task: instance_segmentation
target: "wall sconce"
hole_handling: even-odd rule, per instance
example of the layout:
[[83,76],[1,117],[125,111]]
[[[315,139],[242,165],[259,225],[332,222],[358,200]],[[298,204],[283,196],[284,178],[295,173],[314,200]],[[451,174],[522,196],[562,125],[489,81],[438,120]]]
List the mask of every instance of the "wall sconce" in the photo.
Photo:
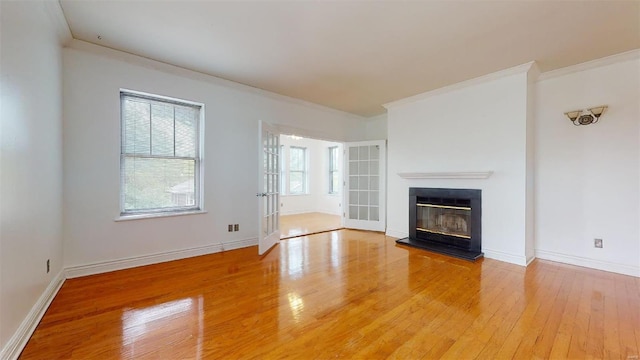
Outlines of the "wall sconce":
[[587,125],[597,123],[600,117],[608,107],[607,105],[590,108],[586,110],[579,110],[567,112],[565,114],[572,122],[575,126],[583,125]]

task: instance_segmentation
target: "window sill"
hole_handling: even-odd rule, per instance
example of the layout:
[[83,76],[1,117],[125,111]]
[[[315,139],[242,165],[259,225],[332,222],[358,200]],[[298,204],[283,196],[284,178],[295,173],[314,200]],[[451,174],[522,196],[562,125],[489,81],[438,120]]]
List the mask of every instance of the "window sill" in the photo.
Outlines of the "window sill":
[[288,197],[292,196],[290,197],[303,196],[308,196],[312,194],[306,193],[299,193],[297,194],[282,194],[279,196],[284,197]]
[[155,218],[170,217],[190,215],[205,214],[208,212],[204,210],[194,210],[192,211],[170,212],[151,213],[141,214],[121,215],[113,220],[117,222],[123,221],[138,220]]

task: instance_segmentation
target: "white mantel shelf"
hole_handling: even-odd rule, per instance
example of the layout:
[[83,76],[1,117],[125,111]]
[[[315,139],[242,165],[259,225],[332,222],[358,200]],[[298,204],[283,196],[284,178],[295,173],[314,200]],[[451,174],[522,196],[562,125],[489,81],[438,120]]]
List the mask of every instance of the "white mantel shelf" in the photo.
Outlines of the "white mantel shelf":
[[493,173],[493,171],[477,171],[475,172],[408,172],[398,173],[399,176],[406,179],[486,179],[490,177]]

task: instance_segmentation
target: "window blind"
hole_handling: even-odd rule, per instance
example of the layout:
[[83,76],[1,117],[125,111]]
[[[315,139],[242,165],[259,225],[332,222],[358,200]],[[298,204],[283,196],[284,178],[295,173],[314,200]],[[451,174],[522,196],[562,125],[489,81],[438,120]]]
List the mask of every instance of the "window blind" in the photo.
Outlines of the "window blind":
[[201,106],[127,93],[121,93],[121,106],[122,128],[121,155],[122,213],[130,213],[164,211],[174,211],[199,208],[199,194],[200,190],[199,177],[200,158],[199,149],[199,127]]

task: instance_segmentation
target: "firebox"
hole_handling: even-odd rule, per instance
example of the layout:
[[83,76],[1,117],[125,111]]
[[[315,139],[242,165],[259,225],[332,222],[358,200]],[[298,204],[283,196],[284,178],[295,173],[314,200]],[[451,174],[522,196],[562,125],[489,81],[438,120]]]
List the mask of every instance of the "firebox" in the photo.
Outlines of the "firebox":
[[414,188],[409,188],[409,237],[396,242],[468,260],[475,260],[483,256],[481,249],[481,190],[468,189]]

